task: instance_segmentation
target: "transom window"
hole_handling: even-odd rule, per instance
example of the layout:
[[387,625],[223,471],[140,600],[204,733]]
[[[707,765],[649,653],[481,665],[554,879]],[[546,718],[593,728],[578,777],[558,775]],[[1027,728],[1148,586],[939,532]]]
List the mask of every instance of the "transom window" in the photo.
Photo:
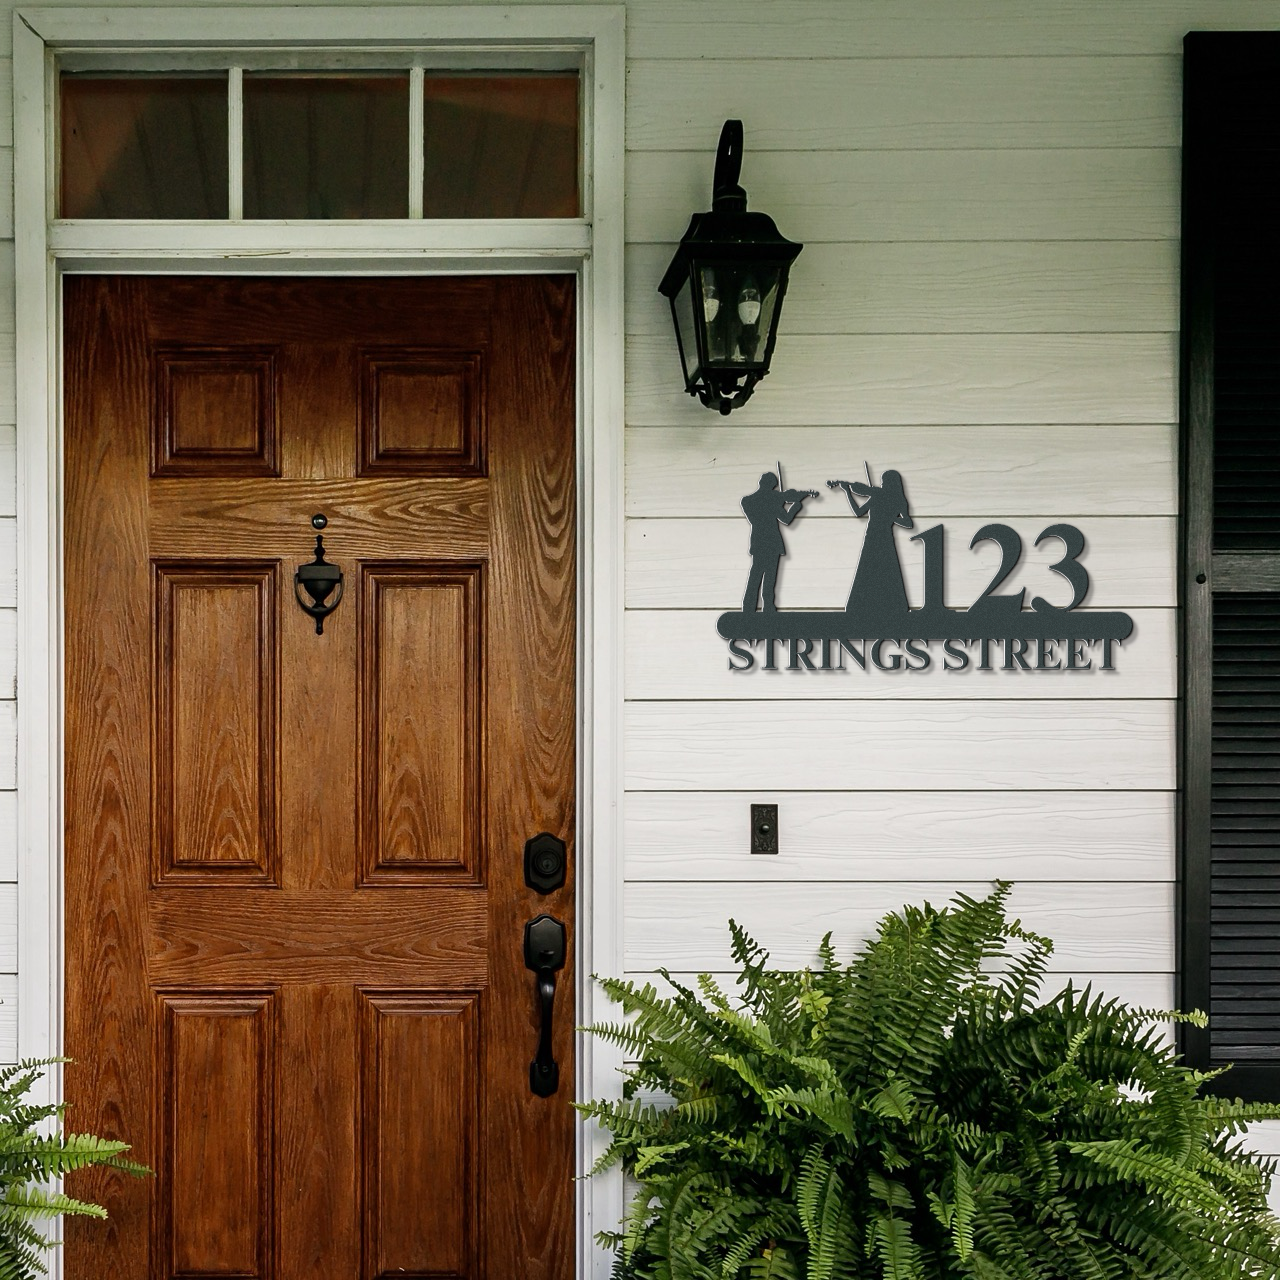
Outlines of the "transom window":
[[582,216],[579,76],[577,71],[439,70],[420,67],[320,70],[230,68],[125,73],[66,69],[60,75],[60,183],[57,216],[67,219],[241,220],[573,218]]

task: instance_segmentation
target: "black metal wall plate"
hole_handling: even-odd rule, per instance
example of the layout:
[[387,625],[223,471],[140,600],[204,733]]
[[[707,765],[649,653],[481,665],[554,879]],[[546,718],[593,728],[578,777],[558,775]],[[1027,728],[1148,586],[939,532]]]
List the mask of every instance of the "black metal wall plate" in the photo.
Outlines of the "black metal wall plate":
[[526,885],[540,894],[548,894],[564,887],[567,871],[567,851],[565,843],[556,836],[544,832],[526,841],[524,856],[524,873]]
[[778,834],[778,804],[752,804],[751,808],[751,854],[775,854],[779,853]]

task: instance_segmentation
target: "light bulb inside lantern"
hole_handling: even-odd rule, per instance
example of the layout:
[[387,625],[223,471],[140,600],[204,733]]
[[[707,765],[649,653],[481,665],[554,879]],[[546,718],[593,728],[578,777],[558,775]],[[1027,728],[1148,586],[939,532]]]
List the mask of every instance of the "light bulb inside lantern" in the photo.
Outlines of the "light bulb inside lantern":
[[759,320],[762,306],[759,289],[751,282],[747,282],[742,288],[739,295],[737,306],[739,320],[745,326],[755,326]]
[[708,274],[704,274],[703,293],[703,308],[705,321],[709,324],[715,321],[720,309],[721,303],[718,288]]

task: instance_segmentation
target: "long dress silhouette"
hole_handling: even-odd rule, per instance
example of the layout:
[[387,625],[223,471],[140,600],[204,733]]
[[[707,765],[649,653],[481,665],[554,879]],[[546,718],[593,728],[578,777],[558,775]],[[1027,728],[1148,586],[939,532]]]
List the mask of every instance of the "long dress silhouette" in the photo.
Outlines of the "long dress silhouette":
[[[855,481],[828,481],[829,486],[843,488],[856,516],[869,521],[858,565],[845,612],[870,625],[888,626],[908,620],[909,606],[894,536],[894,527],[913,528],[901,475],[895,469],[884,472],[880,484],[875,486]],[[855,495],[867,500],[860,505]]]

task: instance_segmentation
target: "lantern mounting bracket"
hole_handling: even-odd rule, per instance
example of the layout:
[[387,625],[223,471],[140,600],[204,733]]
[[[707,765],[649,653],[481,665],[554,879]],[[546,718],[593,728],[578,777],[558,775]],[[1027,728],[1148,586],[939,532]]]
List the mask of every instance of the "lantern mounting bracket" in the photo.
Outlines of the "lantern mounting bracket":
[[719,140],[713,180],[713,211],[746,212],[746,192],[739,184],[744,141],[744,132],[741,120],[725,120]]

